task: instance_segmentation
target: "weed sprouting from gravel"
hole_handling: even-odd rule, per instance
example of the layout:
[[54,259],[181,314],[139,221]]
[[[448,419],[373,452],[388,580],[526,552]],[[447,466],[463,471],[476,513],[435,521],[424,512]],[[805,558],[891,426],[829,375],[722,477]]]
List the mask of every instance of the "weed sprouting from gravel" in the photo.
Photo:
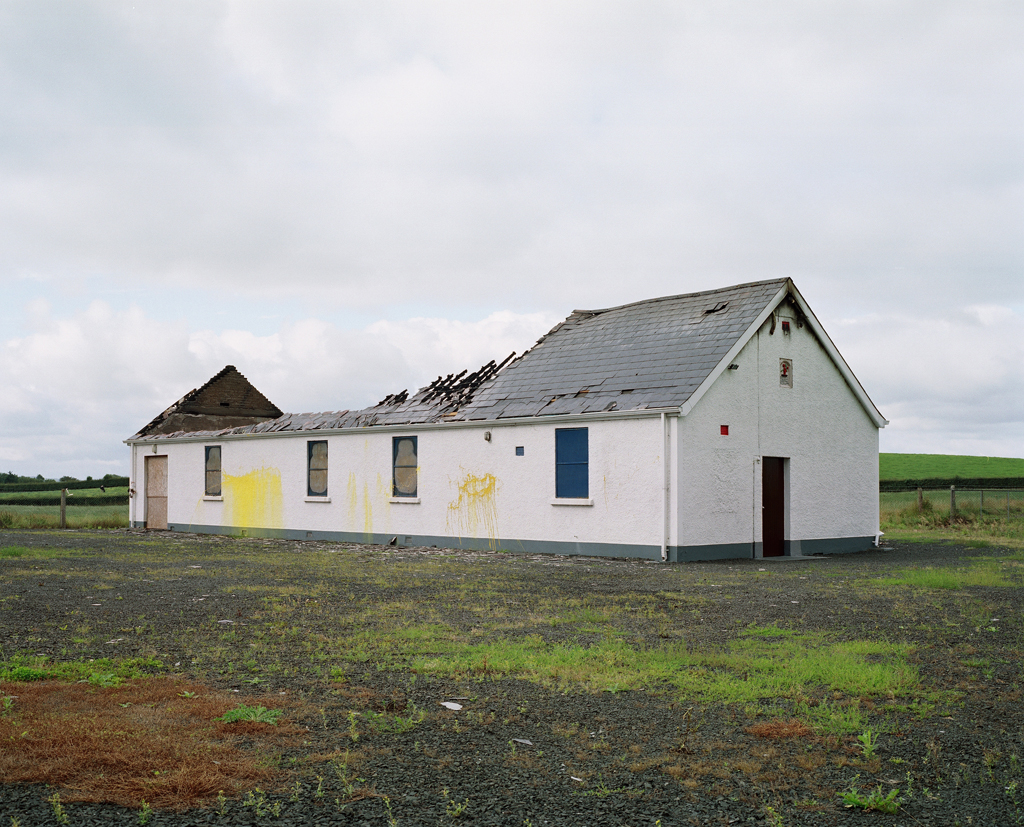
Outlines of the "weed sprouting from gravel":
[[69,816],[61,801],[60,793],[55,791],[48,799],[55,821],[60,825],[67,825],[70,820]]
[[862,754],[864,759],[868,760],[872,759],[876,756],[876,752],[878,737],[877,733],[872,732],[870,727],[856,737],[861,746]]
[[469,797],[460,802],[451,797],[448,788],[442,788],[442,794],[445,804],[445,813],[450,820],[456,821],[466,814],[469,808]]
[[382,801],[385,811],[388,827],[398,827],[399,821],[393,814],[390,798],[389,796],[383,796]]
[[373,728],[380,732],[401,734],[411,731],[426,718],[425,710],[417,709],[415,704],[410,704],[408,715],[403,715],[381,712],[368,711],[364,713]]
[[876,786],[873,790],[863,793],[855,787],[860,775],[855,776],[848,789],[840,794],[841,799],[847,807],[860,808],[868,811],[872,810],[893,815],[899,810],[903,803],[903,799],[899,795],[900,791],[898,787],[885,794],[881,785]]
[[260,706],[250,706],[241,704],[235,708],[229,710],[219,719],[225,723],[234,723],[242,721],[275,725],[283,714],[283,710],[275,710]]
[[281,801],[276,801],[269,804],[266,793],[260,788],[256,787],[255,789],[248,792],[242,800],[242,805],[246,807],[253,807],[255,813],[258,818],[262,818],[266,816],[280,817],[281,811]]

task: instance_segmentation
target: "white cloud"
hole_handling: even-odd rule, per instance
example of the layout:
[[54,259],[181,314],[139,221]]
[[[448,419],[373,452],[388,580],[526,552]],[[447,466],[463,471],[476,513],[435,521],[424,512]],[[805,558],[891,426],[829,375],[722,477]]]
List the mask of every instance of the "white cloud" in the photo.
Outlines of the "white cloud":
[[0,386],[12,390],[0,396],[0,461],[25,474],[100,476],[113,468],[126,468],[126,452],[121,442],[162,410],[228,364],[234,364],[278,406],[287,411],[355,409],[371,405],[389,393],[426,384],[438,374],[480,367],[485,361],[527,349],[558,320],[545,314],[495,313],[477,323],[428,318],[378,322],[363,330],[345,330],[315,317],[287,324],[272,334],[259,337],[245,330],[189,331],[184,324],[157,321],[135,307],[119,310],[96,300],[84,310],[68,318],[53,318],[42,304],[35,308],[35,329],[29,335],[0,342]]
[[784,274],[819,281],[841,295],[854,279],[866,291],[936,307],[969,277],[981,293],[1000,303],[1019,293],[1024,128],[1015,114],[1024,89],[1024,11],[1018,4],[834,3],[818,8],[796,0],[759,8],[733,3],[478,4],[243,2],[188,7],[76,4],[74,14],[58,15],[34,3],[7,4],[0,29],[0,105],[10,118],[0,163],[0,265],[71,281],[85,269],[128,282],[187,289],[211,285],[274,297],[316,289],[325,304],[381,309],[398,293],[414,305],[443,293],[446,302],[528,310],[574,304],[602,305]]
[[1024,456],[1024,338],[1020,337],[1024,318],[1010,306],[972,305],[940,317],[915,316],[903,311],[845,320],[831,329],[833,339],[890,424],[880,434],[883,451],[955,453],[1003,456]]
[[[14,0],[0,5],[0,285],[9,302],[0,308],[0,462],[86,462],[227,362],[234,363],[283,408],[359,407],[393,391],[521,349],[572,307],[598,307],[779,276],[793,277],[893,425],[882,432],[883,445],[1022,453],[1019,324],[1024,301],[1024,124],[1018,115],[1024,92],[1024,6],[1012,0],[981,3],[741,2],[377,2],[227,0],[214,4],[48,4]],[[19,318],[12,309],[44,296]]]

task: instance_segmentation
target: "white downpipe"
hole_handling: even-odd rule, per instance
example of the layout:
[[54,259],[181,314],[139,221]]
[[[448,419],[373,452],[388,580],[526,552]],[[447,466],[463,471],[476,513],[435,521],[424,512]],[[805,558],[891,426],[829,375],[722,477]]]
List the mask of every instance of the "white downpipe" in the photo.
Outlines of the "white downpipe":
[[129,477],[130,528],[135,528],[136,512],[136,506],[137,496],[134,495],[135,489],[136,468],[137,456],[137,446],[133,443],[131,446],[131,465]]
[[670,491],[670,459],[669,455],[670,441],[668,426],[668,420],[665,412],[661,412],[661,421],[663,441],[663,486],[662,509],[662,520],[661,561],[666,562],[668,558],[668,538],[670,527],[669,523],[670,515],[669,503]]

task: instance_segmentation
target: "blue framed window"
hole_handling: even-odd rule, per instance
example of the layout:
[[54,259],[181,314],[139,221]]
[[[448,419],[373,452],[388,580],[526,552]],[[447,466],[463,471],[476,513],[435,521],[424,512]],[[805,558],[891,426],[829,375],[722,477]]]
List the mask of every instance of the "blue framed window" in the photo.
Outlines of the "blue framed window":
[[588,465],[589,457],[587,428],[555,429],[556,498],[589,498],[589,476]]
[[328,441],[308,441],[307,446],[307,496],[314,497],[326,497],[328,493]]
[[416,497],[418,484],[418,448],[416,436],[393,437],[393,497]]

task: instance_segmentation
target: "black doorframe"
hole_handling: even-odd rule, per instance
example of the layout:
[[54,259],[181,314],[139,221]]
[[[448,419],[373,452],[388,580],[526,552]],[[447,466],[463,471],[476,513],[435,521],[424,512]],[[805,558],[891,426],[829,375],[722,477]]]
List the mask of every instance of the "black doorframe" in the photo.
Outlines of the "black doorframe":
[[762,457],[762,557],[784,556],[785,552],[785,459],[778,457]]

